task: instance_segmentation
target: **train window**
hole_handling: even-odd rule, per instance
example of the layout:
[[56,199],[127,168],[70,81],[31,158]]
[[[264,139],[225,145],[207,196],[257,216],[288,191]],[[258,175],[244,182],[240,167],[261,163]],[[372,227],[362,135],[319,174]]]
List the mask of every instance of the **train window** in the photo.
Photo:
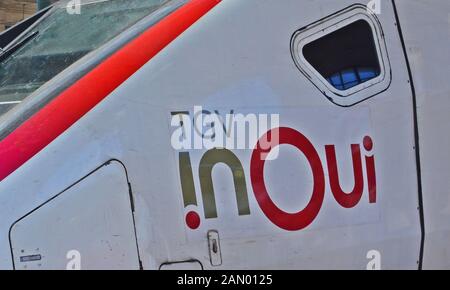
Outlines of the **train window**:
[[354,67],[352,68],[338,71],[338,72],[326,78],[330,84],[331,84],[336,88],[340,90],[345,90],[367,81],[376,77],[379,73],[379,69],[372,67]]
[[81,3],[81,14],[68,14],[65,3],[57,4],[51,11],[48,16],[39,21],[35,27],[19,38],[16,42],[20,48],[11,50],[0,54],[0,116],[4,114],[20,103],[44,84],[87,54],[97,49],[114,38],[146,16],[169,5],[173,0],[105,0],[101,1],[88,1]]
[[372,31],[367,21],[363,20],[359,20],[331,33],[308,44],[303,47],[303,53],[307,61],[334,87],[339,90],[346,90],[378,76],[380,72],[380,68]]
[[336,104],[344,106],[350,106],[377,94],[385,90],[389,86],[391,78],[389,66],[389,61],[383,35],[380,24],[375,15],[369,14],[365,8],[355,5],[344,11],[296,32],[291,43],[291,49],[297,66],[319,89],[329,99]]

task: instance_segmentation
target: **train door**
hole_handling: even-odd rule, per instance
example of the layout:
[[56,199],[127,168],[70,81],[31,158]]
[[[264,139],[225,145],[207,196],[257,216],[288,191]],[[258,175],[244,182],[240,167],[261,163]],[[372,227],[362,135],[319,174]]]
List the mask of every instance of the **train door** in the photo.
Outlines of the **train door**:
[[27,270],[38,269],[66,269],[70,270],[109,269],[140,269],[140,264],[133,215],[133,202],[125,168],[120,162],[110,161],[23,217],[15,223],[10,230],[11,253],[15,269]]

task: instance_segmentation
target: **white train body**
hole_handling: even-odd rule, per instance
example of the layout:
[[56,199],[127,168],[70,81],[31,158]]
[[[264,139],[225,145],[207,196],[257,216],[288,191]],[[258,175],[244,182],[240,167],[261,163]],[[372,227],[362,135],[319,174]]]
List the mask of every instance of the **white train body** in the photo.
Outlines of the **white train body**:
[[[163,16],[154,11],[57,74],[0,118],[0,268],[5,269],[276,269],[446,269],[450,268],[450,137],[450,70],[450,3],[444,0],[428,1],[392,0],[372,1],[372,10],[353,0],[222,0],[194,0],[168,4],[177,6]],[[332,35],[351,43],[344,33],[359,24],[361,33],[369,28],[377,63],[375,77],[347,89],[345,81],[337,85],[320,74],[311,59],[320,58],[329,66],[340,43],[324,48],[320,41]],[[232,130],[234,122],[255,120],[259,125],[256,137],[238,146],[221,146],[213,142],[220,138],[249,136]],[[262,142],[267,131],[280,138],[264,159]],[[204,120],[199,126],[213,134],[196,134],[198,117]],[[42,17],[50,17],[55,9],[64,9],[65,3],[59,3]],[[350,63],[358,58],[343,54],[341,61]],[[348,76],[340,74],[341,81]]]

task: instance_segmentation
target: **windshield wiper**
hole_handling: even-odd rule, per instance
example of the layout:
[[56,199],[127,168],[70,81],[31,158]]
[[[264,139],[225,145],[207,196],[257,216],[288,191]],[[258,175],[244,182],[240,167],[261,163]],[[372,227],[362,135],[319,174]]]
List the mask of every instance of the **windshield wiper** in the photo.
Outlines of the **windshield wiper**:
[[24,38],[24,39],[17,43],[13,46],[6,50],[1,50],[0,53],[0,64],[15,52],[33,39],[39,34],[39,31],[35,31],[35,32]]
[[29,18],[17,24],[5,31],[0,33],[0,50],[4,49],[14,41],[19,36],[33,25],[34,25],[41,21],[47,13],[53,6],[49,6],[49,7],[42,10],[37,13]]

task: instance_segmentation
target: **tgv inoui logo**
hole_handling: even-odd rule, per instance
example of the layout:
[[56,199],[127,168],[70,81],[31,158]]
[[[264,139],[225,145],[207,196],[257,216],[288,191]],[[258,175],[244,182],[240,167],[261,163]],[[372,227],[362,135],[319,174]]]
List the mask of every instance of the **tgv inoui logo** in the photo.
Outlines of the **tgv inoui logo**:
[[[250,177],[253,193],[260,208],[266,217],[274,224],[280,228],[291,231],[301,230],[309,226],[318,215],[323,204],[327,179],[332,194],[337,203],[344,208],[353,208],[360,202],[366,183],[368,191],[368,203],[376,203],[377,198],[376,187],[375,158],[372,152],[374,143],[369,135],[362,138],[362,144],[366,154],[362,154],[360,144],[350,144],[350,155],[352,159],[354,183],[353,189],[348,193],[343,190],[340,183],[335,145],[328,145],[318,150],[325,150],[327,175],[317,150],[310,140],[300,132],[294,129],[286,127],[277,127],[266,132],[259,140],[269,140],[272,135],[278,135],[277,144],[267,149],[258,141],[252,152],[249,167]],[[303,153],[313,174],[313,187],[311,199],[305,208],[295,213],[289,213],[278,207],[271,198],[265,183],[264,169],[266,160],[263,156],[267,156],[275,147],[284,144],[293,146]],[[200,183],[204,215],[205,219],[211,219],[218,218],[212,176],[212,171],[215,165],[222,163],[229,167],[232,173],[235,190],[238,216],[250,215],[250,209],[244,168],[238,157],[231,151],[227,149],[210,149],[204,153],[198,166],[198,176]],[[194,182],[194,174],[191,164],[190,152],[179,152],[179,169],[183,199],[185,207],[198,205]],[[201,223],[201,216],[194,209],[186,214],[186,225],[193,230],[197,229]],[[364,180],[364,169],[366,173],[367,180]],[[365,161],[363,166],[363,156]]]
[[[231,149],[252,149],[253,144],[255,144],[259,136],[264,133],[270,128],[279,127],[279,114],[245,114],[236,113],[232,110],[224,115],[217,110],[212,111],[206,110],[199,106],[195,106],[192,114],[188,111],[171,112],[171,126],[176,128],[172,134],[171,139],[171,145],[175,150],[204,149],[224,148]],[[274,148],[271,151],[270,158],[277,158],[277,147],[272,145],[278,143],[278,136],[272,135],[270,139],[266,140],[260,140],[261,146],[267,149]]]

